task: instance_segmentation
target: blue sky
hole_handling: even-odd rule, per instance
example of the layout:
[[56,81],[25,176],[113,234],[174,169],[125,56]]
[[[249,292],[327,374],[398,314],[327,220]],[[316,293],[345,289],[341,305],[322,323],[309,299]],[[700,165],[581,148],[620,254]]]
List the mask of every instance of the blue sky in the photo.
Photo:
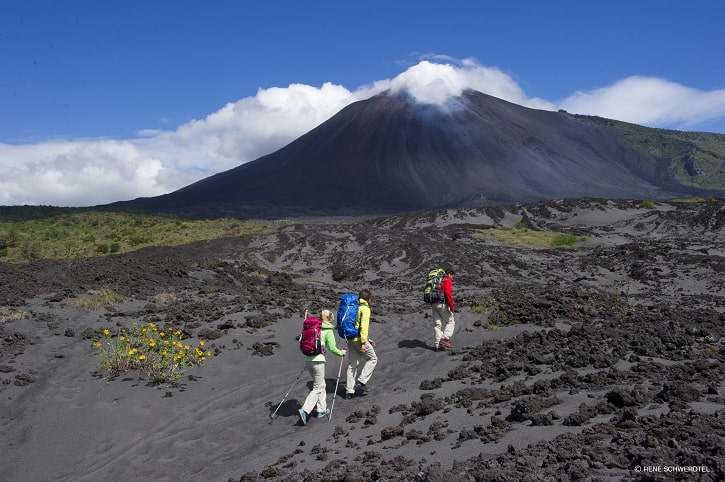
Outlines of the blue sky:
[[529,107],[599,115],[656,127],[725,133],[725,31],[725,2],[714,0],[687,2],[646,1],[422,1],[173,1],[7,0],[0,2],[0,205],[41,204],[83,206],[161,194],[272,152],[330,117],[348,104],[389,88],[414,90],[421,101],[433,103],[468,86]]

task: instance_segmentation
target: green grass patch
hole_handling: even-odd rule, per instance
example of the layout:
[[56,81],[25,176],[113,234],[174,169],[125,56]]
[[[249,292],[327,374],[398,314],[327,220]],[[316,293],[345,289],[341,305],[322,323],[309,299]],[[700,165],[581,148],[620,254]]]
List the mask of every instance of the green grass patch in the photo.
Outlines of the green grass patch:
[[677,198],[669,199],[668,202],[673,203],[703,203],[710,202],[715,203],[720,201],[719,199],[712,197],[706,197],[708,198],[700,197],[690,197],[686,198]]
[[47,210],[16,210],[5,208],[0,210],[0,262],[19,263],[28,262],[38,259],[58,259],[69,260],[86,257],[95,257],[127,252],[150,246],[175,246],[201,240],[269,233],[276,229],[272,224],[261,221],[246,221],[227,218],[207,220],[186,220],[173,216],[142,214],[122,212],[106,212],[72,208]]
[[477,230],[474,234],[474,238],[485,239],[489,239],[514,246],[537,249],[576,249],[578,244],[586,240],[586,237],[566,233],[545,231],[537,231],[518,225],[511,227],[498,227],[493,229]]

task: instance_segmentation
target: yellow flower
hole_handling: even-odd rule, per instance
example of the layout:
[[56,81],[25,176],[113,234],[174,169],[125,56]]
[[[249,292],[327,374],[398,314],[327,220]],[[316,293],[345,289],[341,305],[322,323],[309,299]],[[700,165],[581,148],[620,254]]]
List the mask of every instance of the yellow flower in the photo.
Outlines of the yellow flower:
[[200,340],[199,343],[200,346],[204,346],[205,344],[204,340]]
[[104,329],[103,331],[103,335],[107,337],[108,336],[110,335],[110,331],[108,329]]
[[156,343],[155,344],[155,340],[151,339],[149,342],[149,346],[151,347],[155,347]]
[[128,353],[130,355],[135,355],[137,353],[137,349],[136,348],[132,348]]
[[138,356],[138,358],[141,362],[142,361],[146,359],[146,356],[143,354],[142,354]]
[[209,351],[207,351],[206,354],[207,356],[211,356],[212,353]]
[[165,337],[165,331],[164,333],[163,331],[159,333],[159,336],[164,337]]
[[188,351],[191,349],[190,345],[185,345],[184,348],[187,352]]
[[125,338],[122,334],[119,338],[120,341],[124,341],[125,339]]

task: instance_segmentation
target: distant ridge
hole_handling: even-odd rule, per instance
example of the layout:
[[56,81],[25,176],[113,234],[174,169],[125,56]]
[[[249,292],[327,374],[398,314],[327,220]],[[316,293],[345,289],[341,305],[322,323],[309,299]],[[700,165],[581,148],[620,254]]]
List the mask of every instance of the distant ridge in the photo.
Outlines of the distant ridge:
[[664,199],[671,196],[722,192],[687,186],[676,177],[685,160],[656,156],[643,145],[632,141],[632,133],[603,119],[527,108],[475,91],[467,91],[443,107],[417,103],[405,95],[383,94],[349,105],[327,121],[274,153],[202,180],[167,195],[115,203],[106,207],[175,213],[192,217],[363,214],[449,207],[473,203],[506,203],[582,197]]

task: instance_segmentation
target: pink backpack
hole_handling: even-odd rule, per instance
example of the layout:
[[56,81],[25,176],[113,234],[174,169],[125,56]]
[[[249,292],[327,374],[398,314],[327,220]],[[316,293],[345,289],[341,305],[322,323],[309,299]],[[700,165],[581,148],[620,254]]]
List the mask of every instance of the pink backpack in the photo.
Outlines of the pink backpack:
[[322,322],[320,318],[314,317],[307,317],[303,323],[303,328],[300,340],[300,349],[303,354],[308,356],[313,355],[323,354],[325,350],[322,344]]

